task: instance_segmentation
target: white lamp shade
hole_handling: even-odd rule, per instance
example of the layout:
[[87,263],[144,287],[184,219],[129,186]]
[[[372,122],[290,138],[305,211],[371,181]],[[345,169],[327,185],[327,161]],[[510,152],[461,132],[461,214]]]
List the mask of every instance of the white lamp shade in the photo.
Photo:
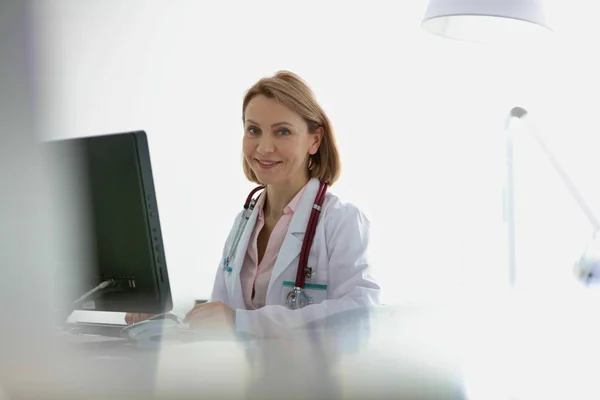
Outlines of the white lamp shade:
[[509,42],[513,40],[521,41],[542,36],[548,33],[550,29],[547,25],[542,0],[430,0],[422,25],[424,29],[432,33],[449,38],[470,41],[488,43]]

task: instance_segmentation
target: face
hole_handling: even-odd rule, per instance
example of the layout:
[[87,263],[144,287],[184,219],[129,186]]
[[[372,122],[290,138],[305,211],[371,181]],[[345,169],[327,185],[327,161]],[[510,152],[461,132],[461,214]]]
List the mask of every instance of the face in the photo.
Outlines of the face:
[[323,134],[322,127],[314,133],[309,133],[307,124],[301,116],[273,99],[261,95],[253,98],[246,107],[244,125],[245,131],[243,143],[243,152],[246,161],[261,182],[266,185],[296,182],[307,179],[308,175],[307,167],[308,156],[317,153]]

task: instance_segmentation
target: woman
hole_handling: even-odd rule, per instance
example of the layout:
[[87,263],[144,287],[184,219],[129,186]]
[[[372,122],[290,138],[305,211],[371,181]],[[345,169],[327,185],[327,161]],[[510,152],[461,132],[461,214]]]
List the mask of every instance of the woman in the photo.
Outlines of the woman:
[[[322,182],[333,185],[339,176],[340,161],[331,124],[306,83],[293,73],[282,71],[272,77],[261,79],[247,93],[243,102],[242,117],[245,131],[243,141],[243,170],[248,180],[267,187],[259,196],[246,224],[242,224],[242,212],[238,215],[225,245],[222,262],[217,271],[210,303],[197,304],[185,317],[192,327],[232,326],[238,331],[258,335],[316,324],[337,313],[378,304],[380,288],[370,275],[367,253],[369,238],[369,221],[355,206],[343,202],[330,192],[325,195],[308,258],[305,292],[311,304],[298,310],[286,308],[286,300],[295,283],[301,250],[311,211]],[[236,233],[242,228],[241,235],[234,247]],[[128,324],[140,318],[128,315]]]

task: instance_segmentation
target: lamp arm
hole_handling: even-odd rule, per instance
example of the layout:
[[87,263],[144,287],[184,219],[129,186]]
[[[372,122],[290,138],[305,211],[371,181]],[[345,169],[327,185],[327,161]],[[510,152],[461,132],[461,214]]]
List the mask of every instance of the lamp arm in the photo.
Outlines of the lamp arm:
[[574,184],[557,159],[547,145],[543,139],[537,132],[531,121],[527,121],[528,113],[526,110],[520,107],[516,107],[511,110],[510,116],[520,119],[527,122],[530,128],[531,133],[537,144],[539,146],[551,163],[553,167],[573,198],[577,203],[579,207],[584,214],[594,230],[594,235],[600,231],[600,223],[589,206],[585,201],[579,191]]

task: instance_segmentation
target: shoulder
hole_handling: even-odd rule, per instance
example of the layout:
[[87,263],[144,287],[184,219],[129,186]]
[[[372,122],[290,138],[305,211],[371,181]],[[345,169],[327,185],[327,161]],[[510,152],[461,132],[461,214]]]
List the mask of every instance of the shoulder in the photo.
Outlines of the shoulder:
[[357,225],[368,228],[370,225],[370,221],[363,211],[355,204],[340,198],[335,193],[327,192],[323,206],[322,215],[323,219],[327,225]]
[[340,199],[336,194],[327,194],[323,207],[322,219],[324,238],[328,253],[330,256],[334,254],[352,254],[363,251],[367,248],[370,240],[370,221],[360,208],[356,205],[350,202]]

